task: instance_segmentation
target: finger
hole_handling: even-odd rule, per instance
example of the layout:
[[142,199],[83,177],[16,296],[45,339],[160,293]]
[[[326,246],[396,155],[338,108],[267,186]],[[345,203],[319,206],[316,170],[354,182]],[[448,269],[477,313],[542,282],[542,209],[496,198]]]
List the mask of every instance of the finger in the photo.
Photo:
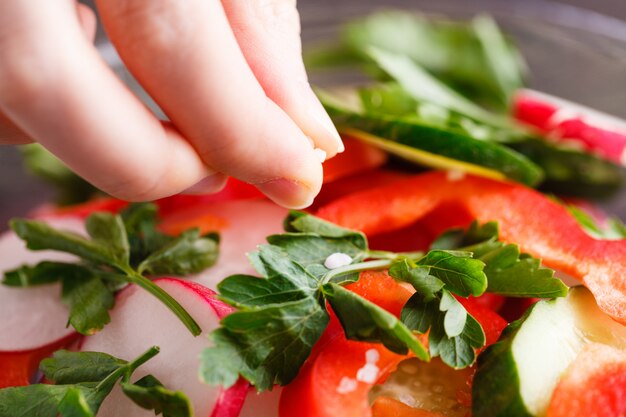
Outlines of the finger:
[[194,145],[208,166],[226,174],[256,185],[260,190],[280,204],[291,207],[302,207],[310,204],[321,186],[322,171],[318,155],[297,125],[273,102],[267,97],[246,62],[233,34],[221,4],[216,1],[192,0],[183,2],[174,0],[157,0],[150,2],[135,2],[123,0],[102,0],[98,4],[103,24],[125,63],[174,124]]
[[197,183],[182,192],[185,194],[210,194],[218,192],[222,190],[226,185],[228,178],[225,174],[217,173],[216,174],[210,175],[206,177]]
[[[0,112],[0,144],[23,144],[32,142],[32,139],[21,130],[5,115]],[[77,4],[77,11],[80,23],[84,33],[91,43],[95,39],[97,20],[95,14],[88,6],[81,4]]]
[[78,18],[84,33],[92,44],[95,41],[97,26],[97,18],[93,10],[86,5],[77,3],[77,10]]
[[0,144],[14,144],[12,145],[25,144],[33,141],[6,116],[0,111]]
[[207,169],[191,145],[170,125],[162,125],[146,108],[111,72],[82,32],[74,4],[70,1],[40,1],[0,3],[0,108],[19,128],[58,156],[71,168],[96,186],[117,197],[132,200],[148,200],[163,197],[183,190],[198,182],[208,174]]
[[268,96],[284,110],[314,142],[316,147],[323,149],[329,158],[342,151],[344,147],[338,132],[318,99],[309,85],[302,58],[299,17],[295,0],[268,0],[248,2],[237,0],[221,0],[234,33],[248,63]]

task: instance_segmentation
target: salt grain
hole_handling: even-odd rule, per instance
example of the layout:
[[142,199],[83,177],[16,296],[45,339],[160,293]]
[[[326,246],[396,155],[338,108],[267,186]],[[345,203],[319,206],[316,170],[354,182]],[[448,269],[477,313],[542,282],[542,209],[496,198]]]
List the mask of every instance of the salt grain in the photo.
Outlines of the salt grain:
[[327,257],[324,263],[324,266],[329,269],[334,269],[349,265],[351,264],[352,258],[348,255],[344,253],[338,252],[332,254]]

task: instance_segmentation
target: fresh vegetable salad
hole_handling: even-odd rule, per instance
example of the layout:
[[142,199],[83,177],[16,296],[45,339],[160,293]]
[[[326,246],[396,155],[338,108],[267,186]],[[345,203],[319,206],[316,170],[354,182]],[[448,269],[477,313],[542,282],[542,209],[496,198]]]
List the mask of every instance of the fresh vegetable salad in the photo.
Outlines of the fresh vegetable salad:
[[599,210],[591,199],[616,192],[622,184],[626,129],[623,121],[527,88],[527,68],[513,41],[486,15],[467,22],[454,22],[391,10],[347,23],[339,38],[313,49],[306,58],[310,71],[359,71],[369,79],[360,85],[317,90],[345,140],[346,152],[324,164],[324,186],[314,205],[305,211],[288,211],[268,201],[253,187],[232,179],[218,195],[174,196],[153,202],[132,204],[101,195],[38,146],[24,148],[25,165],[60,189],[59,200],[9,224],[11,230],[0,236],[0,417],[86,416],[247,417],[433,417],[624,416],[626,409],[626,226]]

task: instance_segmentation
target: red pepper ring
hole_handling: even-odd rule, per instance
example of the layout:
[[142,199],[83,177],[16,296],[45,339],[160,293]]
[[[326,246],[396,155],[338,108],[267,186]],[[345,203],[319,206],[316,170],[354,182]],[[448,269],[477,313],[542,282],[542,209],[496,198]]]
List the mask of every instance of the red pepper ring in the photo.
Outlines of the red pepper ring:
[[501,240],[519,244],[521,250],[542,259],[544,264],[577,278],[593,293],[600,308],[618,322],[626,325],[626,240],[597,240],[586,234],[576,221],[563,206],[536,191],[521,185],[467,175],[460,179],[445,172],[434,171],[343,197],[319,209],[316,215],[345,227],[360,230],[369,235],[400,229],[419,220],[443,204],[453,204],[480,222],[495,221],[499,223]]

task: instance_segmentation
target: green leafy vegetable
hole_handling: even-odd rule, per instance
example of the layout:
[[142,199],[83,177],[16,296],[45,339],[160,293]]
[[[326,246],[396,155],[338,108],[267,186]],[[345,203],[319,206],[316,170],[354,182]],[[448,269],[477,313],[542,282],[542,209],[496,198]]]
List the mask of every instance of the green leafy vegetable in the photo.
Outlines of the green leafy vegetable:
[[134,383],[129,382],[133,372],[144,363],[159,353],[158,347],[153,347],[131,362],[125,361],[104,353],[94,352],[80,352],[58,351],[52,357],[41,362],[41,369],[48,380],[52,381],[56,385],[42,384],[0,389],[0,417],[55,417],[59,415],[66,417],[80,417],[95,416],[104,400],[118,381],[129,398],[143,408],[155,410],[155,414],[161,414],[165,417],[192,417],[190,402],[182,393],[169,391],[155,378],[149,375]]
[[403,11],[384,11],[347,23],[339,40],[305,54],[307,67],[312,70],[320,68],[336,68],[347,65],[360,66],[370,73],[379,74],[371,68],[366,52],[373,47],[408,57],[434,75],[473,100],[484,102],[495,108],[505,110],[510,104],[509,99],[514,91],[522,87],[526,67],[520,54],[502,33],[494,21],[487,16],[479,16],[468,22],[456,22]]
[[188,230],[178,237],[167,236],[157,230],[156,206],[152,204],[132,205],[120,215],[105,213],[94,213],[87,218],[86,229],[89,237],[56,229],[40,221],[28,220],[11,220],[11,226],[18,236],[27,242],[27,247],[33,250],[55,250],[74,254],[83,261],[75,264],[44,261],[35,266],[23,266],[15,270],[6,272],[3,283],[10,286],[26,287],[56,282],[62,283],[62,300],[70,309],[69,323],[81,334],[91,334],[103,328],[110,320],[108,311],[114,306],[114,293],[127,284],[137,284],[155,296],[176,314],[194,335],[198,335],[201,331],[198,325],[179,303],[144,275],[184,275],[199,272],[210,266],[216,261],[218,249],[217,237],[210,235],[202,237],[197,230]]
[[[369,250],[366,238],[360,233],[338,227],[308,214],[292,212],[285,222],[286,234],[269,236],[270,245],[261,245],[250,257],[250,261],[261,276],[235,275],[227,278],[218,285],[221,300],[237,308],[235,312],[224,318],[219,328],[209,335],[212,346],[204,351],[201,358],[200,378],[211,385],[232,386],[241,375],[261,391],[271,389],[276,384],[286,385],[295,377],[328,324],[329,316],[325,306],[329,303],[338,318],[348,339],[378,343],[397,353],[413,352],[418,358],[428,360],[429,353],[412,331],[429,334],[430,356],[441,356],[445,363],[458,369],[471,365],[476,357],[475,350],[485,344],[485,336],[480,325],[454,296],[481,295],[488,286],[485,262],[476,255],[490,255],[484,251],[436,249],[426,253],[397,253]],[[417,291],[405,306],[400,320],[371,302],[342,287],[353,278],[357,280],[360,271],[385,270],[396,280],[410,283]],[[352,263],[333,269],[323,267],[325,257],[342,251],[351,255]],[[470,229],[468,236],[490,238],[497,226],[490,224],[483,229]],[[464,236],[448,234],[448,241],[458,244]]]
[[568,288],[561,280],[554,278],[554,271],[541,266],[541,261],[527,254],[520,253],[519,246],[515,244],[506,244],[498,240],[498,228],[496,223],[492,222],[481,225],[474,222],[466,232],[461,229],[454,229],[443,234],[433,243],[432,248],[441,249],[457,249],[472,252],[476,258],[485,263],[484,273],[487,277],[488,283],[487,291],[498,294],[513,297],[531,297],[548,298],[561,297],[566,296]]
[[615,217],[607,218],[603,223],[595,219],[588,213],[579,207],[572,205],[568,205],[567,209],[585,230],[589,234],[593,237],[600,239],[617,240],[626,238],[626,225],[618,218]]
[[409,349],[420,359],[428,360],[428,352],[405,325],[393,315],[375,304],[336,284],[331,283],[324,286],[326,297],[346,332],[346,336],[350,339],[375,342],[380,342],[391,351],[401,354],[406,354]]

